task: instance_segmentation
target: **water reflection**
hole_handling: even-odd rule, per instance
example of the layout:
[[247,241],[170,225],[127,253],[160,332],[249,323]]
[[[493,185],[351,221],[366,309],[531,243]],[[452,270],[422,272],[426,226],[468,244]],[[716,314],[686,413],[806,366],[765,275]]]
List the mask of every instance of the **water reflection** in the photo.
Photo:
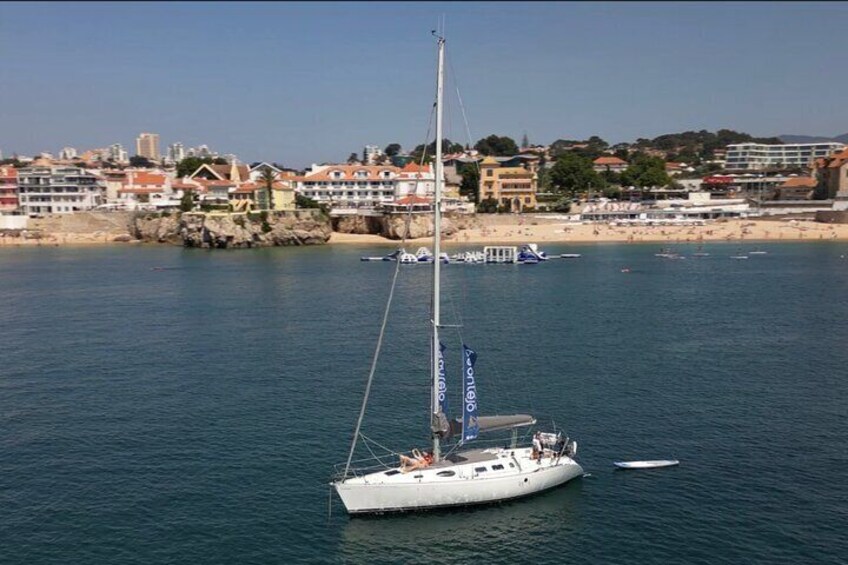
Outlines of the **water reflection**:
[[489,557],[501,560],[517,560],[528,555],[540,555],[539,549],[554,542],[558,545],[568,543],[568,538],[579,530],[584,479],[577,479],[564,486],[530,497],[496,505],[393,515],[351,517],[344,525],[338,553],[345,562],[393,561],[413,558],[419,554],[427,562],[459,561]]

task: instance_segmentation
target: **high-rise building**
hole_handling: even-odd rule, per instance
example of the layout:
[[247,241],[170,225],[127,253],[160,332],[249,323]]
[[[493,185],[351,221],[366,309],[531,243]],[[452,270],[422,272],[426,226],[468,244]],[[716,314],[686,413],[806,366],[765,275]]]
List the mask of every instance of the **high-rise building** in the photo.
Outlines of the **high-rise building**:
[[148,159],[157,161],[160,159],[159,142],[159,135],[151,133],[141,133],[136,141],[137,147],[136,154]]
[[363,151],[363,158],[364,164],[368,165],[372,165],[376,164],[378,158],[383,155],[382,151],[378,146],[370,145],[366,145]]
[[108,157],[117,163],[122,164],[128,163],[129,160],[127,151],[124,149],[120,143],[115,143],[110,146],[109,151]]
[[178,163],[183,160],[186,156],[186,152],[183,143],[179,142],[175,142],[169,146],[168,151],[168,157],[170,161],[174,163]]
[[77,150],[72,147],[64,147],[59,154],[59,160],[71,160],[77,157]]

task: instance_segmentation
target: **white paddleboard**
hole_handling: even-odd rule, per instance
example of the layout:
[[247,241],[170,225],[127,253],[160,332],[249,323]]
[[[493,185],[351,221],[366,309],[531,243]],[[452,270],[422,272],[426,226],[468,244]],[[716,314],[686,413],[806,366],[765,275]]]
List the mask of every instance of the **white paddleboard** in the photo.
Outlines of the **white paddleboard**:
[[666,467],[679,465],[679,460],[652,460],[650,461],[620,461],[614,462],[614,465],[619,468],[626,469],[645,469]]

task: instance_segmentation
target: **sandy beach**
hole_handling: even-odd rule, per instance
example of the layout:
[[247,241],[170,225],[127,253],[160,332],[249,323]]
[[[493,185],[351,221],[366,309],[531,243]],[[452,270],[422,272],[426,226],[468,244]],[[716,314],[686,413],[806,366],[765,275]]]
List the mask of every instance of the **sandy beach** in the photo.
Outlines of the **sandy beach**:
[[[502,215],[479,215],[464,228],[444,240],[447,246],[463,244],[486,245],[490,244],[555,243],[608,243],[612,242],[631,243],[645,242],[660,243],[675,243],[721,241],[848,241],[848,224],[827,224],[806,220],[785,219],[781,220],[716,220],[701,226],[615,226],[607,224],[575,224],[543,217]],[[126,241],[117,233],[102,232],[88,233],[64,232],[42,232],[40,237],[15,237],[0,234],[0,247],[42,246],[133,245],[139,241]],[[351,234],[334,232],[328,244],[355,244],[395,246],[399,242],[376,235]],[[431,238],[421,238],[406,241],[408,246],[431,244]],[[115,241],[116,237],[125,241]]]
[[[720,241],[817,241],[848,240],[848,224],[827,224],[806,220],[717,220],[702,226],[614,226],[606,224],[575,224],[522,217],[495,216],[490,218],[480,218],[479,225],[458,232],[444,242],[448,244],[484,244],[558,243],[661,242],[674,243]],[[334,233],[330,244],[382,244],[397,245],[395,241],[388,240],[380,236]],[[409,246],[430,244],[431,238],[407,240]]]

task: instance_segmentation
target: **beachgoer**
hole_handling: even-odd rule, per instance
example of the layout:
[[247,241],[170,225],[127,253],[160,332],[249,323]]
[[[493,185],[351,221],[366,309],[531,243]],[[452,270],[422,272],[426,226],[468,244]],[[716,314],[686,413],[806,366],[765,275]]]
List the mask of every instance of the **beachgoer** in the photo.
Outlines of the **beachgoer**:
[[412,457],[401,454],[399,454],[401,471],[405,473],[409,471],[427,467],[432,463],[434,459],[432,453],[430,452],[421,453],[418,449],[412,449]]
[[532,442],[533,448],[533,458],[538,459],[538,462],[541,463],[542,453],[543,455],[543,450],[541,442],[541,432],[537,431],[534,435]]

